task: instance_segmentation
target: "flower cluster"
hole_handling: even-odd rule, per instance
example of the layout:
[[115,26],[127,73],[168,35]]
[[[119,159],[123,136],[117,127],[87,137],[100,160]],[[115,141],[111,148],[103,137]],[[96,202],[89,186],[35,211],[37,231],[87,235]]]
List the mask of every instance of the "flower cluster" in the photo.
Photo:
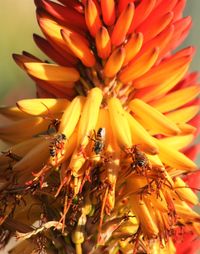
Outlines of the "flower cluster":
[[[198,204],[198,197],[184,180],[197,171],[197,165],[193,162],[198,152],[198,146],[192,144],[199,132],[198,123],[199,100],[198,96],[200,89],[197,79],[198,73],[187,73],[194,51],[192,46],[174,53],[173,50],[186,38],[191,26],[191,17],[181,17],[186,0],[81,0],[59,0],[60,4],[49,0],[35,0],[38,23],[45,37],[34,35],[34,39],[37,45],[51,60],[43,61],[24,51],[22,55],[13,54],[14,60],[35,81],[37,90],[37,99],[27,99],[18,101],[15,107],[0,107],[0,113],[11,121],[0,126],[0,137],[9,146],[0,156],[0,222],[2,226],[0,242],[3,247],[14,231],[24,241],[10,252],[18,254],[24,249],[26,254],[36,250],[51,253],[88,253],[92,254],[105,253],[175,253],[187,233],[194,239],[200,232],[200,216],[191,207]],[[32,227],[35,222],[40,224],[36,227]]]

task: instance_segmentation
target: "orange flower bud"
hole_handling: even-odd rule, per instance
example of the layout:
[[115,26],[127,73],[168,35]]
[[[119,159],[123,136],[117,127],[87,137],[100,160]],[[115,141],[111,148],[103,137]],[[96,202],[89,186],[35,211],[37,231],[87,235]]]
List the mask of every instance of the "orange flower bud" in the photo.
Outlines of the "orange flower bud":
[[105,27],[101,27],[97,33],[96,36],[95,40],[98,54],[102,59],[106,59],[110,54],[111,50],[111,43],[109,34],[106,28]]
[[135,59],[130,62],[122,71],[119,76],[119,79],[124,83],[125,83],[129,82],[141,76],[145,73],[153,66],[157,59],[159,52],[159,48],[155,48],[147,51],[138,59]]
[[128,41],[124,48],[125,48],[125,56],[124,65],[125,65],[135,57],[136,55],[140,50],[142,46],[143,41],[143,37],[142,33],[136,33],[138,34],[133,34]]
[[105,24],[109,26],[113,25],[113,24],[115,21],[115,1],[113,0],[101,0],[101,6],[103,18]]
[[100,13],[99,13],[97,8],[93,0],[89,0],[86,2],[85,9],[85,17],[86,23],[91,34],[94,37],[102,25],[100,18]]
[[85,42],[85,38],[78,34],[74,32],[70,32],[66,30],[61,30],[61,34],[67,45],[74,54],[77,57],[81,60],[84,65],[90,67],[94,66],[95,62],[95,60],[94,56],[92,52],[89,48],[87,44]]
[[124,61],[125,55],[125,51],[123,47],[116,49],[111,55],[105,65],[104,70],[104,74],[105,76],[110,78],[114,77],[121,68]]
[[128,31],[133,18],[134,12],[134,5],[133,3],[129,3],[126,8],[120,15],[115,25],[111,36],[111,40],[113,45],[117,46],[121,44],[122,44],[125,39],[126,35]]

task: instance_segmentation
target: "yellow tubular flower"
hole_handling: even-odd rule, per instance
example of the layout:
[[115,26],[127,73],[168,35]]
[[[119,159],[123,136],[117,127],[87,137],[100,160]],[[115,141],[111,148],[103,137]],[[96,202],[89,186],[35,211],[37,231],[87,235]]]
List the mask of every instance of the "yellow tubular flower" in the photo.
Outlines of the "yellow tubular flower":
[[146,124],[148,126],[145,128],[151,128],[156,129],[158,133],[161,133],[165,135],[174,135],[179,133],[180,132],[177,126],[172,122],[171,122],[163,115],[158,111],[152,107],[151,107],[147,104],[145,104],[142,100],[136,99],[132,101],[131,101],[129,105],[130,109],[135,113],[138,118],[141,118],[141,116],[146,116],[142,119],[141,119],[145,127]]
[[10,118],[14,121],[16,120],[23,119],[27,117],[27,114],[22,112],[22,111],[18,109],[20,108],[13,106],[14,107],[9,107],[4,106],[0,107],[0,114],[4,116],[9,119]]
[[28,73],[33,76],[40,79],[45,80],[60,81],[64,81],[68,82],[71,81],[73,82],[78,80],[79,79],[79,75],[77,71],[76,70],[72,68],[64,67],[42,63],[25,63],[25,67]]
[[103,96],[102,97],[102,92],[99,88],[95,88],[90,91],[84,106],[80,121],[79,125],[78,136],[78,140],[80,144],[84,147],[88,144],[88,135],[90,135],[93,130],[94,130],[97,123],[99,111]]
[[[63,112],[68,105],[69,105],[69,101],[65,99],[55,99],[51,98],[53,99],[31,99],[21,100],[17,102],[17,106],[21,111],[31,115],[48,115],[50,111],[52,115],[53,114],[59,112]],[[34,113],[32,110],[33,106],[35,108]]]
[[[13,123],[8,123],[1,126],[0,127],[0,136],[2,140],[12,143],[17,143],[20,141],[22,141],[32,137],[37,134],[42,132],[43,131],[48,127],[49,124],[50,123],[41,117],[34,117],[32,118],[28,118],[12,122]],[[26,132],[23,131],[26,130]]]
[[84,102],[84,98],[82,97],[76,97],[65,110],[62,116],[61,121],[58,132],[65,134],[68,139],[72,135],[80,117],[80,116]]
[[126,116],[129,124],[131,128],[132,136],[132,141],[134,145],[140,144],[139,145],[141,146],[142,150],[150,154],[154,154],[158,152],[158,148],[156,144],[153,140],[151,136],[144,128],[140,123],[135,120],[131,115],[126,112]]
[[111,124],[112,128],[117,138],[118,143],[120,147],[125,149],[127,148],[131,148],[132,146],[132,139],[131,134],[130,127],[127,120],[125,116],[125,112],[119,100],[115,98],[111,98],[108,102],[109,116],[110,114]]
[[[174,49],[183,41],[191,26],[191,18],[182,18],[185,0],[139,0],[135,1],[93,0],[35,0],[37,19],[45,38],[34,34],[34,39],[37,45],[48,57],[48,61],[44,61],[24,51],[21,55],[13,54],[14,61],[36,82],[37,98],[19,100],[15,106],[0,106],[0,113],[7,121],[0,123],[0,138],[5,144],[6,148],[0,155],[0,236],[0,243],[4,246],[14,232],[19,230],[18,237],[23,239],[22,243],[10,252],[18,253],[23,249],[28,253],[36,250],[35,241],[40,247],[39,252],[58,253],[92,254],[96,253],[125,254],[133,253],[172,254],[176,252],[177,245],[188,231],[199,235],[200,215],[191,207],[200,203],[195,192],[197,185],[184,182],[195,174],[198,168],[194,161],[198,150],[198,145],[190,146],[199,133],[199,85],[197,81],[197,73],[187,73],[195,48],[189,47],[174,53]],[[35,221],[39,222],[38,227],[31,226]]]
[[[27,171],[32,172],[36,169],[42,167],[43,163],[46,162],[49,155],[49,151],[48,146],[49,148],[49,141],[47,140],[45,140],[38,144],[20,160],[13,166],[13,170],[21,172],[22,171]],[[42,156],[41,154],[42,152]]]

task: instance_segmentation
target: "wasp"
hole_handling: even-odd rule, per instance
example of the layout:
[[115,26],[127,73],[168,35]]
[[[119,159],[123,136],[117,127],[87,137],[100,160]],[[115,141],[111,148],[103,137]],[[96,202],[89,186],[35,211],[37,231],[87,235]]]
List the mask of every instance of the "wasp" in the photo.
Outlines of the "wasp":
[[143,152],[139,149],[137,145],[136,145],[130,149],[127,149],[129,150],[125,152],[130,156],[131,156],[132,160],[131,167],[132,170],[141,171],[144,169],[148,168],[149,166],[149,161],[147,157],[144,152]]
[[147,173],[150,169],[151,171],[151,166],[147,157],[144,152],[143,152],[139,149],[137,145],[136,145],[131,148],[125,151],[126,155],[127,153],[130,158],[131,156],[132,161],[129,167],[128,168],[127,174],[129,175],[129,174],[134,172],[140,175],[146,176],[147,178]]
[[136,146],[134,146],[133,149],[133,163],[131,163],[131,167],[134,169],[135,168],[147,168],[149,164],[148,158],[147,157],[144,152],[143,152]]
[[94,143],[93,150],[96,155],[98,155],[103,151],[105,144],[105,137],[106,133],[105,128],[99,128],[96,134],[95,129],[94,132],[94,138],[89,137]]
[[51,143],[50,147],[49,145],[50,156],[52,157],[56,157],[58,153],[58,151],[62,151],[64,147],[64,145],[66,138],[65,134],[61,134],[63,133],[59,134],[55,137]]

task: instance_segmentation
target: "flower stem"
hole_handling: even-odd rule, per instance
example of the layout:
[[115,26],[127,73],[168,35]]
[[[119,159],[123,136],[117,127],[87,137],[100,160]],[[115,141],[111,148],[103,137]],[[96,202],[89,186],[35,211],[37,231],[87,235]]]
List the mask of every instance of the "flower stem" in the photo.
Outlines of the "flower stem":
[[76,247],[76,254],[82,254],[82,250],[81,243],[79,243],[75,245]]

